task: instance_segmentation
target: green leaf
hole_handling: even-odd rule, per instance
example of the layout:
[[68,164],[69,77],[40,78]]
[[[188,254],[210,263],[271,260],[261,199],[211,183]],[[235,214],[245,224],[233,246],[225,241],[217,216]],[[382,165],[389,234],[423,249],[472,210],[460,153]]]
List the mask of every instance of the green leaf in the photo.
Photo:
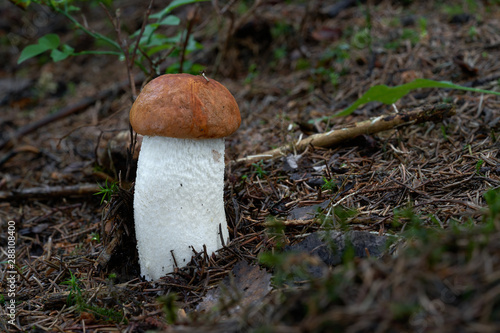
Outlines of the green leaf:
[[69,55],[59,50],[55,49],[51,51],[51,57],[54,62],[57,62],[66,59]]
[[[159,25],[155,23],[156,24],[150,24],[146,25],[146,26],[140,40],[139,44],[143,47],[148,47],[148,46],[152,41],[154,34],[154,33]],[[140,32],[140,30],[139,30],[134,33],[131,37],[134,38],[138,36]]]
[[158,24],[161,25],[179,25],[181,21],[180,20],[177,16],[172,15],[168,15],[168,16],[161,20]]
[[140,45],[142,49],[146,49],[148,54],[150,54],[150,49],[154,47],[160,46],[168,44],[167,46],[171,45],[169,38],[161,34],[155,34],[157,33],[153,34],[149,40],[145,40],[141,39],[141,41]]
[[61,51],[57,49],[52,50],[51,55],[53,61],[56,62],[61,61],[65,59],[69,56],[74,54],[74,49],[68,45],[64,44],[62,47],[62,51]]
[[167,44],[163,44],[156,46],[152,47],[147,51],[147,55],[150,56],[158,52],[163,51],[163,50],[172,48],[173,46],[172,44],[166,43]]
[[191,62],[186,62],[186,72],[187,72],[194,75],[199,75],[200,72],[206,68],[207,67],[197,63],[195,63],[191,65]]
[[203,45],[199,43],[194,39],[193,35],[190,35],[188,41],[188,43],[186,47],[186,51],[190,52],[193,51],[198,50],[203,48]]
[[[141,38],[144,38],[144,36],[147,36],[151,34],[156,30],[159,25],[156,23],[152,24],[150,24],[146,25],[143,33]],[[136,31],[131,35],[130,34],[130,38],[135,38],[139,36],[141,30],[140,29]]]
[[74,54],[74,48],[73,48],[70,46],[66,44],[63,44],[62,47],[62,51],[69,54]]
[[[389,87],[385,85],[377,85],[372,87],[349,107],[333,115],[332,117],[341,116],[346,116],[350,114],[360,106],[369,102],[376,101],[386,104],[392,104],[413,90],[421,88],[444,88],[461,90],[489,94],[500,95],[500,92],[493,91],[461,86],[447,81],[436,81],[428,79],[415,79],[415,80],[406,84],[393,87]],[[326,119],[330,117],[325,117]]]
[[172,2],[165,8],[161,11],[157,13],[153,14],[148,17],[151,19],[161,19],[170,12],[177,7],[189,4],[199,2],[210,1],[208,0],[175,0]]
[[33,44],[26,47],[22,51],[17,63],[19,64],[23,62],[28,59],[32,58],[46,51],[51,50],[57,49],[60,43],[59,35],[54,34],[48,34],[38,39],[38,44]]
[[39,45],[47,48],[47,50],[56,48],[59,46],[60,42],[59,36],[55,34],[47,34],[39,39],[38,42]]
[[80,8],[72,5],[71,5],[67,7],[66,10],[68,13],[71,12],[77,12],[81,10]]

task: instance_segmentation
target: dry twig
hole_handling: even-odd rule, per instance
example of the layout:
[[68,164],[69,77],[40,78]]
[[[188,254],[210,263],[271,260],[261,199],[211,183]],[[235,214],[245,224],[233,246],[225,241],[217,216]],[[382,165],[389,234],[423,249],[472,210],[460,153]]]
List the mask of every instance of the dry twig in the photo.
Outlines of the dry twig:
[[79,184],[77,185],[62,186],[42,187],[29,188],[25,189],[8,191],[0,191],[0,200],[12,200],[34,198],[53,197],[82,196],[86,196],[91,195],[100,191],[99,184]]
[[[328,147],[354,138],[363,134],[371,134],[396,128],[397,127],[412,125],[430,121],[437,122],[446,117],[453,115],[455,111],[455,106],[448,104],[439,104],[437,105],[429,105],[417,108],[411,111],[377,117],[342,128],[329,131],[330,132],[316,134],[309,137],[294,144],[294,148],[301,151],[310,145],[318,147]],[[257,155],[252,155],[237,160],[237,162],[252,162],[270,159],[283,155],[290,148],[289,144]]]

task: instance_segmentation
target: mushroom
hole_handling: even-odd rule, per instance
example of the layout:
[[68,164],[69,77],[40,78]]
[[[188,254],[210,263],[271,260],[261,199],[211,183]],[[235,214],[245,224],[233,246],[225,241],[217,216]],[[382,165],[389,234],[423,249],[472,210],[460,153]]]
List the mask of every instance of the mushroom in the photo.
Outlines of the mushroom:
[[156,280],[178,267],[183,267],[189,262],[193,254],[193,250],[202,251],[204,244],[209,254],[223,247],[223,243],[229,239],[223,199],[224,175],[224,138],[237,130],[241,122],[238,105],[229,91],[219,82],[205,77],[186,74],[168,74],[157,77],[145,86],[132,106],[130,113],[130,123],[135,131],[144,136],[138,162],[134,199],[134,210],[135,228],[141,273],[147,280]]

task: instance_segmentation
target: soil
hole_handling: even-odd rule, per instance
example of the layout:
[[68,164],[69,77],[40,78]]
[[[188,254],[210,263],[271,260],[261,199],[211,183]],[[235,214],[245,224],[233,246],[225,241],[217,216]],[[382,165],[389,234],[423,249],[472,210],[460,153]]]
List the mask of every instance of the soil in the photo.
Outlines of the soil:
[[[239,104],[242,120],[239,130],[226,139],[225,203],[231,242],[216,254],[197,252],[189,265],[151,283],[140,278],[135,245],[132,202],[137,152],[127,153],[130,143],[128,115],[134,97],[124,61],[109,55],[83,55],[52,63],[47,52],[17,65],[21,50],[51,32],[78,51],[99,49],[99,42],[78,30],[64,17],[34,3],[24,9],[11,2],[0,3],[0,225],[2,305],[0,312],[0,330],[7,332],[143,332],[150,330],[173,332],[233,332],[257,330],[279,332],[494,332],[500,324],[500,192],[500,98],[493,94],[447,89],[415,89],[392,105],[370,102],[344,117],[329,117],[345,109],[375,85],[397,86],[421,78],[451,82],[467,87],[497,91],[500,80],[500,10],[494,1],[343,1],[334,2],[314,1],[218,1],[200,3],[191,35],[204,47],[186,55],[185,61],[200,64],[208,77],[226,85]],[[345,127],[375,117],[414,110],[424,106],[449,105],[455,112],[439,120],[401,125],[382,132],[363,134],[328,147],[309,146],[299,151],[296,143],[310,136]],[[113,1],[109,14],[119,8],[124,36],[140,29],[148,5],[128,0]],[[117,38],[105,10],[93,1],[83,3],[76,19],[104,35]],[[328,260],[321,257],[319,247],[330,246],[339,234],[343,238],[341,255],[328,251]],[[191,6],[175,9],[183,28],[193,14]],[[244,159],[278,147],[286,147],[279,157]],[[147,79],[134,67],[135,88],[138,92]],[[116,182],[116,189],[105,199],[95,193]],[[169,56],[162,68],[180,63],[180,56]],[[11,265],[12,237],[16,236],[15,265]],[[151,13],[159,12],[165,4],[154,3]],[[179,27],[166,28],[163,33],[174,35]],[[381,237],[390,244],[381,251]],[[353,252],[343,242],[356,244]],[[14,298],[15,310],[9,311]]]

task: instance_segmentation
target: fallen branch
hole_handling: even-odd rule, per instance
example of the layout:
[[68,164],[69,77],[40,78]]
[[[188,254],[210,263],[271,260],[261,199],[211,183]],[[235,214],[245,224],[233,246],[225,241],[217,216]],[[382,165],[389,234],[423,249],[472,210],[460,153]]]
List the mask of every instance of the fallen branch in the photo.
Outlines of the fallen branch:
[[23,145],[12,150],[5,155],[0,158],[0,167],[18,154],[29,152],[27,153],[40,154],[41,150],[36,147],[29,145]]
[[56,112],[48,115],[41,119],[20,128],[11,136],[0,143],[0,149],[9,146],[24,136],[31,133],[48,124],[59,120],[84,110],[88,108],[89,106],[114,94],[123,91],[127,84],[128,81],[120,84],[108,90],[103,91],[91,97],[86,97],[74,104],[64,107]]
[[0,191],[0,200],[13,200],[17,199],[38,198],[54,197],[85,196],[92,195],[100,191],[100,188],[98,184],[82,184],[78,185],[61,186],[43,187],[39,187],[8,191]]
[[[62,108],[57,111],[42,118],[37,121],[26,125],[20,128],[12,135],[3,141],[0,142],[0,149],[10,146],[26,135],[31,133],[48,124],[58,121],[67,117],[85,110],[90,106],[101,100],[105,99],[111,96],[121,93],[126,90],[127,86],[130,84],[128,79],[117,84],[111,88],[100,92],[93,96],[83,98],[74,104]],[[136,75],[135,81],[135,85],[141,84],[144,80],[144,74]]]
[[310,145],[318,147],[327,147],[347,141],[364,134],[371,134],[396,128],[430,121],[437,122],[441,121],[446,117],[453,115],[455,111],[454,105],[448,104],[440,104],[436,105],[428,105],[420,107],[410,111],[380,116],[342,128],[332,130],[328,132],[311,135],[311,136],[292,145],[287,145],[265,152],[261,154],[248,156],[237,160],[237,162],[252,162],[270,159],[280,156],[285,155],[288,150],[293,147],[298,151],[302,151]]

